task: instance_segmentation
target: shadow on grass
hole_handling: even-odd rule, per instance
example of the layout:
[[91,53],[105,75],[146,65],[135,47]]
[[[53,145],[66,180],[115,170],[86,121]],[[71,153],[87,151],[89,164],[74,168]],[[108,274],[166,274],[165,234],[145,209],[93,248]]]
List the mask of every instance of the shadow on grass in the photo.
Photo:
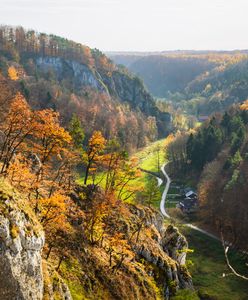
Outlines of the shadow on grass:
[[[193,265],[189,267],[190,271],[192,275],[195,288],[198,290],[203,299],[230,300],[248,300],[248,282],[232,275],[225,262],[223,248],[220,242],[212,239],[198,232],[184,226],[180,226],[180,229],[187,239],[189,244],[189,248],[194,250],[193,254],[188,254],[188,259],[192,261]],[[244,259],[236,252],[230,252],[230,261],[236,269],[244,274],[248,272]]]

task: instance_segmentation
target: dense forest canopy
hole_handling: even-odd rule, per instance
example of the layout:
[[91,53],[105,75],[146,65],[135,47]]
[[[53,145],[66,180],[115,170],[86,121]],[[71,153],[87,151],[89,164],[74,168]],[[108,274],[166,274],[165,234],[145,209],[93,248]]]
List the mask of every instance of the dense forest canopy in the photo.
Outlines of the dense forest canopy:
[[149,90],[157,97],[165,97],[169,95],[169,93],[182,92],[189,82],[190,82],[196,77],[201,74],[214,68],[216,64],[210,61],[195,57],[194,58],[188,57],[175,57],[157,56],[155,55],[142,58],[138,60],[131,64],[129,68],[134,72],[140,76],[144,81]]
[[125,63],[132,71],[140,76],[152,94],[166,102],[172,103],[175,107],[179,107],[189,113],[197,116],[202,115],[209,115],[217,111],[224,112],[231,105],[235,103],[240,103],[248,97],[247,82],[248,71],[247,66],[248,57],[247,51],[180,51],[160,53],[153,55],[149,54],[145,55],[139,54],[139,56],[130,54],[128,55],[116,54],[111,56],[115,62]]
[[0,50],[6,53],[12,59],[18,62],[21,54],[38,54],[44,56],[49,56],[60,57],[71,60],[75,60],[80,63],[93,67],[105,69],[106,72],[113,70],[115,67],[113,63],[102,53],[97,49],[91,49],[87,46],[69,40],[55,35],[35,32],[34,30],[26,30],[22,27],[0,26],[0,44],[1,46]]
[[197,178],[196,182],[198,189],[200,204],[199,217],[205,225],[212,226],[218,233],[221,230],[227,240],[235,247],[247,252],[247,235],[244,229],[247,225],[247,220],[248,208],[246,194],[247,196],[247,154],[248,148],[247,131],[248,118],[247,101],[241,105],[237,105],[231,108],[223,114],[217,114],[207,121],[199,128],[190,132],[182,133],[177,133],[167,148],[169,160],[170,159],[174,176],[183,177]]

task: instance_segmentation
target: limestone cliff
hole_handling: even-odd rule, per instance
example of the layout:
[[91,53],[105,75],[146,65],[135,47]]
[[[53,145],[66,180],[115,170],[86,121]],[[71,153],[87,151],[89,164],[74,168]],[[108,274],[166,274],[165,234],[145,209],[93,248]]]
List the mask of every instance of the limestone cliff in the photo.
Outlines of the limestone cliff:
[[0,300],[52,300],[56,299],[65,300],[72,300],[71,294],[65,282],[57,273],[52,266],[47,267],[47,263],[42,258],[42,251],[45,240],[43,229],[37,220],[24,196],[19,194],[5,181],[1,179],[0,182]]
[[53,71],[56,75],[56,79],[60,81],[69,77],[73,82],[75,88],[90,87],[95,89],[101,92],[109,92],[101,80],[100,76],[95,70],[90,68],[86,65],[70,60],[66,60],[58,57],[40,57],[36,59],[36,63],[39,70],[43,72]]
[[[43,229],[37,220],[24,196],[19,194],[5,181],[1,179],[0,184],[0,299],[9,300],[51,300],[58,299],[65,300],[80,299],[105,300],[164,299],[169,295],[174,295],[178,289],[193,289],[192,279],[185,266],[186,250],[188,246],[186,239],[182,236],[174,226],[165,224],[162,216],[154,209],[138,205],[129,205],[119,202],[103,219],[102,224],[105,229],[104,239],[101,243],[97,242],[91,243],[87,239],[87,234],[80,230],[81,240],[80,246],[75,246],[64,262],[59,270],[55,270],[57,263],[56,250],[48,261],[42,258],[42,252],[45,240]],[[113,241],[116,234],[122,237],[117,246],[119,250],[110,258],[109,241]],[[76,192],[73,199],[78,202],[84,216],[87,212],[89,203],[81,202]],[[124,255],[121,268],[119,264],[122,250]],[[101,190],[96,195],[101,197]],[[94,199],[92,205],[95,211]],[[76,240],[74,245],[79,245]]]
[[[154,299],[158,300],[167,299],[168,295],[173,296],[178,290],[183,289],[193,290],[192,279],[187,269],[185,260],[188,245],[186,240],[174,226],[164,222],[162,215],[155,209],[138,205],[128,205],[119,201],[113,208],[108,208],[101,221],[98,219],[97,227],[98,233],[101,225],[104,230],[104,236],[100,239],[92,241],[88,239],[88,233],[83,231],[84,239],[82,248],[78,253],[74,250],[72,256],[65,261],[61,269],[61,275],[66,281],[75,299],[106,300],[119,300]],[[91,214],[91,204],[94,213],[98,214],[96,201],[103,202],[100,190],[94,196],[87,191],[90,203],[85,200],[81,201],[80,198],[86,191],[79,187],[77,192],[71,197],[79,203],[84,215]],[[115,242],[115,236],[119,236],[119,240]]]
[[133,211],[137,215],[144,220],[144,229],[149,228],[153,231],[152,240],[145,238],[136,246],[134,248],[137,253],[147,261],[153,264],[160,270],[160,274],[163,274],[164,282],[163,281],[164,291],[169,290],[172,294],[174,289],[193,289],[193,285],[191,277],[185,266],[186,260],[186,251],[188,248],[188,243],[184,236],[179,232],[177,228],[171,225],[165,225],[162,215],[152,209],[146,208],[138,209],[135,207]]
[[147,116],[152,116],[156,117],[157,125],[160,134],[163,135],[167,133],[170,128],[171,119],[171,115],[168,113],[161,112],[156,106],[154,99],[144,86],[141,80],[137,77],[128,73],[127,71],[116,68],[111,74],[105,72],[105,70],[93,68],[87,65],[79,63],[75,61],[56,57],[37,57],[36,62],[38,70],[45,73],[52,71],[55,75],[57,81],[69,80],[76,92],[86,88],[90,88],[96,90],[100,93],[104,93],[113,98],[129,104],[131,108],[140,111]]
[[0,299],[9,300],[20,299],[31,300],[42,299],[43,291],[43,277],[41,263],[41,251],[44,244],[44,234],[35,217],[25,204],[6,182],[2,181],[0,183],[1,190],[0,188]]

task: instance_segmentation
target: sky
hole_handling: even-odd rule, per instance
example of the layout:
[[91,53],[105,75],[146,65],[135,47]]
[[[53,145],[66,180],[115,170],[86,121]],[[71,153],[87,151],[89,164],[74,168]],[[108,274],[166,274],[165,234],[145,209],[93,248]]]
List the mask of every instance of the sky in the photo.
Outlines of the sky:
[[34,29],[40,32],[51,33],[62,36],[103,51],[152,51],[175,50],[221,50],[248,49],[248,0],[0,0],[0,23],[8,25],[20,25],[26,28]]

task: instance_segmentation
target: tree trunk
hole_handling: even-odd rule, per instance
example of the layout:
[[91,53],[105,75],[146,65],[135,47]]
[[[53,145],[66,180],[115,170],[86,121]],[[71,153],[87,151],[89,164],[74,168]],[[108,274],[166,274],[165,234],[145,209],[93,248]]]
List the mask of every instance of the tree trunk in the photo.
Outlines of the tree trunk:
[[89,174],[90,164],[90,162],[87,166],[85,174],[84,184],[86,185],[87,183],[88,176]]
[[56,271],[58,271],[60,267],[63,260],[64,260],[64,256],[61,256],[59,262],[58,267],[57,265]]

